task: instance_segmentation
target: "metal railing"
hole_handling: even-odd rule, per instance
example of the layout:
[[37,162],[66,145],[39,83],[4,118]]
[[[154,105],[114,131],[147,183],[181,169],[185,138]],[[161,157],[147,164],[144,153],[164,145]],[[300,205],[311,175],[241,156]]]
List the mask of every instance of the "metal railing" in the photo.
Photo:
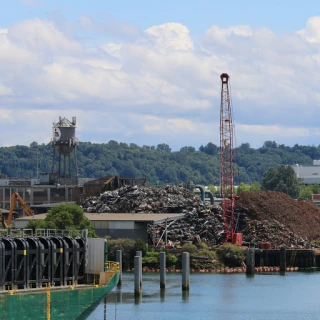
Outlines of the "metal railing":
[[105,264],[106,269],[109,271],[118,271],[120,270],[120,266],[119,262],[109,261],[108,260]]

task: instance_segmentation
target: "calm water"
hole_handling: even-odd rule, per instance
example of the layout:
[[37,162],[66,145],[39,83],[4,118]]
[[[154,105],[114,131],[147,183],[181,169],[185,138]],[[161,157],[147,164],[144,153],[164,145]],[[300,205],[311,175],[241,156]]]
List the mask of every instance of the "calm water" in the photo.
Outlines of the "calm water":
[[[133,274],[124,274],[121,289],[115,289],[108,295],[106,307],[106,319],[126,320],[143,319],[162,320],[166,319],[183,320],[209,319],[226,320],[232,319],[243,320],[258,320],[262,319],[275,320],[311,320],[320,319],[320,272],[309,273],[293,272],[283,276],[275,273],[269,274],[257,274],[252,277],[248,277],[244,274],[190,274],[190,290],[189,295],[183,295],[181,288],[181,274],[168,274],[167,278],[165,294],[160,293],[159,274],[143,274],[142,296],[140,301],[135,300],[133,293],[134,289],[134,281]],[[104,319],[104,305],[102,302],[87,319],[91,320],[95,319],[100,320]]]

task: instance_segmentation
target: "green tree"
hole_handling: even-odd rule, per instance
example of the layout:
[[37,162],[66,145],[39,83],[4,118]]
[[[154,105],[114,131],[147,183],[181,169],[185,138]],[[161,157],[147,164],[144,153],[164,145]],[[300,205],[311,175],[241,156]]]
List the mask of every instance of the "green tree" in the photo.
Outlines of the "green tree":
[[314,194],[320,194],[320,185],[316,183],[312,185],[311,186],[313,193]]
[[130,269],[131,263],[133,262],[133,258],[134,256],[132,255],[135,242],[134,240],[125,238],[126,239],[120,239],[108,240],[108,251],[109,259],[115,261],[116,259],[116,253],[117,249],[122,251],[123,262],[123,266],[124,266],[128,269]]
[[294,198],[299,197],[299,181],[296,175],[294,170],[291,166],[287,165],[280,165],[277,169],[273,168],[270,169],[264,174],[262,182],[262,188],[266,190],[276,191],[285,193]]
[[137,251],[141,251],[143,256],[145,255],[147,251],[147,247],[145,242],[141,239],[136,239],[133,248],[133,254],[134,256]]
[[242,181],[239,185],[239,187],[237,189],[237,193],[244,192],[249,192],[250,190],[250,185],[246,184],[243,182]]
[[314,193],[312,189],[312,186],[310,186],[302,185],[300,188],[299,195],[299,199],[304,200],[309,200],[311,199],[311,195]]
[[78,205],[72,204],[62,204],[54,207],[50,209],[45,219],[41,222],[36,222],[32,220],[27,224],[26,228],[34,229],[37,228],[46,228],[62,230],[79,230],[88,229],[88,235],[91,237],[96,237],[95,231],[90,221],[84,214],[82,209]]
[[251,186],[250,189],[251,192],[258,191],[262,190],[261,189],[261,186],[259,182],[255,181],[254,181]]
[[208,188],[211,192],[212,194],[216,194],[217,193],[217,189],[213,184],[209,184],[208,187]]
[[220,261],[225,265],[232,267],[236,267],[241,266],[245,256],[245,252],[241,247],[230,244],[219,246],[216,252],[218,256]]

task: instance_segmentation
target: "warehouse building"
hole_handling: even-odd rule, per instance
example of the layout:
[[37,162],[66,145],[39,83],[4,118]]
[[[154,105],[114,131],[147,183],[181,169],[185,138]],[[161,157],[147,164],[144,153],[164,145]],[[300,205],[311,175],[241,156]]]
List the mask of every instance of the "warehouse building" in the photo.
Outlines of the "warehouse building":
[[[154,239],[149,239],[148,225],[152,225],[163,224],[164,231],[169,223],[182,218],[184,214],[154,213],[85,213],[85,215],[91,222],[98,236],[101,237],[109,236],[113,239],[122,238],[141,239],[147,242],[156,242],[156,234]],[[27,217],[17,218],[14,222],[15,228],[20,229],[25,228],[28,222],[33,219],[45,219],[46,214],[39,214],[32,217],[26,216]]]
[[312,166],[303,166],[298,164],[292,165],[292,167],[296,173],[297,177],[303,179],[303,183],[306,184],[320,184],[320,160],[314,160]]

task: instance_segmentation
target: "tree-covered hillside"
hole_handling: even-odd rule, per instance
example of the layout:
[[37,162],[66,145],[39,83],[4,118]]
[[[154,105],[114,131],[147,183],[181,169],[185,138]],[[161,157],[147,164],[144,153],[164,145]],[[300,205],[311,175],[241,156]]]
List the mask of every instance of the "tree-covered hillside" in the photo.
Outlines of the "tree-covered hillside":
[[[77,149],[77,156],[79,177],[89,177],[96,178],[108,175],[118,175],[122,177],[146,177],[149,184],[180,183],[210,184],[218,185],[220,180],[219,171],[219,147],[212,143],[200,146],[197,151],[194,147],[186,146],[177,151],[172,151],[168,144],[160,144],[156,146],[139,146],[133,143],[129,144],[118,142],[112,140],[106,143],[80,142]],[[275,168],[282,164],[290,164],[311,165],[313,159],[320,159],[320,147],[296,145],[292,147],[277,144],[271,141],[266,141],[262,147],[257,149],[251,148],[247,142],[234,150],[235,158],[235,183],[244,182],[250,184],[254,181],[262,182],[263,174],[270,168]],[[51,144],[40,144],[33,142],[28,146],[0,147],[0,166],[1,174],[11,178],[16,177],[22,178],[29,177],[36,177],[38,172],[51,172],[53,150]]]

